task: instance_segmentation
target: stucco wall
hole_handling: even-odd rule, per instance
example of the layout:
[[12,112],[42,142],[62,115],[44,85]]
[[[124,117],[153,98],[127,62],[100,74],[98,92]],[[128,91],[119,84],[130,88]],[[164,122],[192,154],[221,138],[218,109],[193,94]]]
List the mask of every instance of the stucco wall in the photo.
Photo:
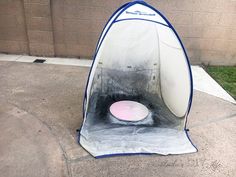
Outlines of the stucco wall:
[[[102,29],[109,17],[125,0],[0,0],[0,52],[13,53],[22,53],[32,55],[73,57],[84,58],[91,58],[93,54],[96,42]],[[176,29],[180,36],[187,50],[191,63],[196,64],[202,63],[216,65],[236,65],[236,0],[145,0],[149,3],[161,11],[170,21]]]
[[29,53],[28,47],[27,43],[28,43],[27,35],[26,31],[25,24],[24,10],[22,1],[18,0],[1,0],[0,3],[0,52],[13,53]]

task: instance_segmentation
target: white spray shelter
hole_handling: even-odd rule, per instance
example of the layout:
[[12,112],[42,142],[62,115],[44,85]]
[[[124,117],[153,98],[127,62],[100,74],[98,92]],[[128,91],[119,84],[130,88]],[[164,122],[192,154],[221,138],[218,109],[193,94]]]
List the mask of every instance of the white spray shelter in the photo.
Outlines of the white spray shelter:
[[[133,1],[122,6],[114,13],[107,23],[101,35],[97,45],[85,92],[84,105],[84,121],[79,136],[79,143],[89,152],[96,157],[101,157],[112,155],[146,153],[154,153],[166,155],[171,154],[178,154],[196,152],[197,150],[191,142],[186,130],[187,116],[191,106],[193,89],[191,69],[185,49],[181,41],[173,27],[165,17],[158,11],[143,1]],[[147,115],[141,120],[137,121],[120,120],[109,111],[112,104],[122,101],[130,101],[142,104],[148,111]],[[111,110],[118,112],[114,105]],[[122,112],[124,107],[120,107]],[[137,110],[137,114],[141,111]]]

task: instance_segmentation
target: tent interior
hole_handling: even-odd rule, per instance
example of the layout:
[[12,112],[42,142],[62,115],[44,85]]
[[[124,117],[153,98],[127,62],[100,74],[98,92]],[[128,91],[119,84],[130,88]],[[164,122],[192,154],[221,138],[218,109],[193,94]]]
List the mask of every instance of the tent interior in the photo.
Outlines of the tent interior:
[[[196,151],[195,147],[191,143],[185,129],[186,118],[189,110],[192,91],[191,80],[191,71],[183,48],[178,38],[168,23],[156,23],[150,20],[134,19],[130,20],[127,15],[136,15],[129,12],[135,12],[136,8],[147,14],[153,14],[163,21],[162,17],[156,12],[142,3],[134,2],[125,11],[123,7],[126,18],[122,17],[122,13],[115,15],[116,21],[110,22],[110,27],[106,27],[102,35],[103,39],[99,41],[93,65],[90,72],[84,105],[84,122],[80,134],[80,144],[94,156],[99,156],[111,154],[143,153],[176,154],[192,152]],[[148,109],[148,113],[143,120],[136,121],[128,121],[121,120],[112,114],[110,108],[112,104],[124,100],[134,101],[143,105]]]

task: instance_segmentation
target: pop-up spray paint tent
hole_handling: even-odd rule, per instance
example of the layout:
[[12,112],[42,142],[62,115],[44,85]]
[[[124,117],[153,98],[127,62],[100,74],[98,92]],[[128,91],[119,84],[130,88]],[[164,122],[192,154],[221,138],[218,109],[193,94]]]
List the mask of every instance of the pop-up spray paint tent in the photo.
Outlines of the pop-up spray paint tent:
[[196,149],[191,142],[188,136],[186,129],[187,116],[190,109],[193,91],[191,70],[186,52],[175,30],[165,17],[158,11],[143,1],[135,1],[126,4],[121,7],[115,12],[107,23],[101,35],[96,48],[93,64],[88,78],[84,101],[84,120],[79,137],[79,141],[82,146],[95,157],[108,155],[140,153],[177,154],[196,152]]

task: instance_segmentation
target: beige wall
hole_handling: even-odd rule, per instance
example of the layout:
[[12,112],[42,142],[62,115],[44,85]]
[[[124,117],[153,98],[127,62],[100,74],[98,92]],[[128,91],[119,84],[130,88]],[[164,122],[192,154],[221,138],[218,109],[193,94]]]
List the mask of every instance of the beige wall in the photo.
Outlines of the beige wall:
[[22,1],[18,0],[0,0],[0,52],[12,53],[16,53],[18,54],[23,53],[27,53],[29,52],[28,47],[27,40],[28,42],[25,25],[24,10]]
[[[93,54],[95,46],[102,29],[109,17],[125,0],[0,0],[0,52],[13,53],[23,53],[32,55],[51,56],[75,57],[82,58],[90,58]],[[192,64],[200,63],[218,65],[236,65],[236,0],[145,0],[149,3],[161,11],[170,21],[176,29],[180,36],[186,48]]]
[[22,0],[24,3],[25,16],[26,22],[26,26],[28,38],[29,52],[32,55],[55,56],[54,45],[53,28],[52,24],[51,11],[51,7],[50,0]]

